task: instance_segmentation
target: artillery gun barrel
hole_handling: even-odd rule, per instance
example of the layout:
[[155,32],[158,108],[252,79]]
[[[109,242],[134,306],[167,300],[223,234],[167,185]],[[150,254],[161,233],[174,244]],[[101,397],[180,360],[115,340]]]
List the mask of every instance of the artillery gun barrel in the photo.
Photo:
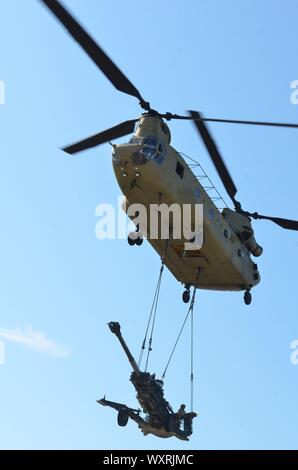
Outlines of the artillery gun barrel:
[[122,336],[120,328],[120,324],[117,322],[109,322],[108,325],[112,333],[114,333],[117,337],[124,350],[133,369],[137,376],[141,376],[141,371],[138,366],[128,347],[125,342]]

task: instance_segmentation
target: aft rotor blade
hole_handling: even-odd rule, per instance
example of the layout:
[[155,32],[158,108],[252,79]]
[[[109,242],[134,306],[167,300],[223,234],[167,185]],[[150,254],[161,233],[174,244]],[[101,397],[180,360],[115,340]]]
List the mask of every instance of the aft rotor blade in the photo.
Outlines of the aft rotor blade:
[[89,137],[83,140],[68,146],[62,149],[67,153],[71,155],[87,149],[92,148],[96,146],[110,141],[116,138],[121,137],[133,133],[135,125],[138,119],[126,121],[111,128]]
[[269,220],[273,222],[283,228],[298,231],[298,221],[296,221],[288,219],[272,217],[258,214],[259,213],[253,213],[243,212],[244,214],[249,216],[255,219],[265,220]]
[[237,194],[237,189],[225,164],[223,159],[220,154],[215,142],[210,133],[202,117],[199,112],[193,111],[189,111],[191,117],[208,151],[210,156],[221,179],[223,183],[228,194],[236,206],[240,204],[235,199],[236,192]]
[[82,27],[77,21],[65,8],[58,0],[41,0],[61,22],[65,27],[73,38],[77,41],[88,55],[117,89],[123,92],[138,98],[141,104],[146,110],[146,105],[150,106],[144,100],[136,88],[113,62],[98,44],[94,40]]

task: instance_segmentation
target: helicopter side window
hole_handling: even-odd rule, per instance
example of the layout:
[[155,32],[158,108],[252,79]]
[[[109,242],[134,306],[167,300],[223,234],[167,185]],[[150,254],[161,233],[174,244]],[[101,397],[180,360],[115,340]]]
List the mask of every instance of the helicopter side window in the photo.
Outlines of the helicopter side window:
[[180,177],[182,179],[184,175],[184,168],[182,164],[178,161],[177,160],[176,168],[176,172]]

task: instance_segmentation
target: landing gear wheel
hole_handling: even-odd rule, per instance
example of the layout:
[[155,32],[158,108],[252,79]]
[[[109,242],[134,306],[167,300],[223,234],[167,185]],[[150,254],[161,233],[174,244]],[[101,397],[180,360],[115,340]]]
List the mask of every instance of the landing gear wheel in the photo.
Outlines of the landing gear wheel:
[[136,232],[130,232],[128,235],[127,240],[129,245],[132,246],[136,244],[138,239],[138,234],[137,236]]
[[118,425],[122,427],[126,426],[128,422],[129,417],[128,410],[125,408],[121,408],[118,413],[117,418]]
[[141,234],[138,232],[130,232],[127,239],[130,246],[137,245],[137,246],[141,246],[143,242],[143,238]]
[[128,244],[131,246],[135,245],[136,244],[136,240],[132,238],[131,237],[129,233],[127,240],[128,240]]
[[252,300],[252,296],[249,290],[246,290],[244,294],[244,302],[246,305],[250,305]]
[[185,290],[182,295],[183,302],[185,303],[189,303],[190,299],[190,292],[189,290]]
[[137,246],[141,246],[143,242],[143,239],[140,235],[135,241],[135,243]]

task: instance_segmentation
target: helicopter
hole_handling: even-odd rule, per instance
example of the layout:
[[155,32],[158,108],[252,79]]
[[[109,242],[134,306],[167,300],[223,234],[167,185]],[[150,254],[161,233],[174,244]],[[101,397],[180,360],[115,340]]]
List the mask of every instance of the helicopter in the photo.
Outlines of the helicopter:
[[[114,139],[133,134],[128,143],[112,144],[112,161],[116,179],[125,197],[124,209],[133,204],[141,204],[148,208],[153,204],[179,205],[190,204],[192,208],[197,204],[203,204],[203,218],[204,240],[200,249],[185,250],[185,239],[169,238],[166,253],[164,253],[164,239],[146,237],[155,250],[164,260],[166,266],[178,281],[185,286],[182,297],[185,304],[190,301],[190,287],[220,291],[244,291],[244,303],[250,305],[252,298],[251,291],[260,281],[260,274],[257,265],[251,257],[259,257],[264,250],[256,241],[251,220],[269,220],[285,229],[298,230],[298,221],[264,215],[244,210],[241,204],[236,198],[237,188],[232,178],[206,123],[214,122],[294,128],[298,128],[296,124],[213,118],[208,118],[196,111],[189,111],[188,115],[173,114],[169,112],[161,113],[153,109],[133,84],[78,22],[58,0],[39,0],[50,10],[114,86],[117,90],[137,98],[144,112],[140,117],[129,120],[63,148],[65,152],[71,155],[110,142]],[[234,209],[225,208],[220,211],[181,154],[171,146],[171,134],[167,122],[174,119],[192,121],[208,152],[220,178],[233,204]],[[138,221],[129,215],[136,226],[136,231],[128,235],[129,245],[142,245],[143,235]]]

